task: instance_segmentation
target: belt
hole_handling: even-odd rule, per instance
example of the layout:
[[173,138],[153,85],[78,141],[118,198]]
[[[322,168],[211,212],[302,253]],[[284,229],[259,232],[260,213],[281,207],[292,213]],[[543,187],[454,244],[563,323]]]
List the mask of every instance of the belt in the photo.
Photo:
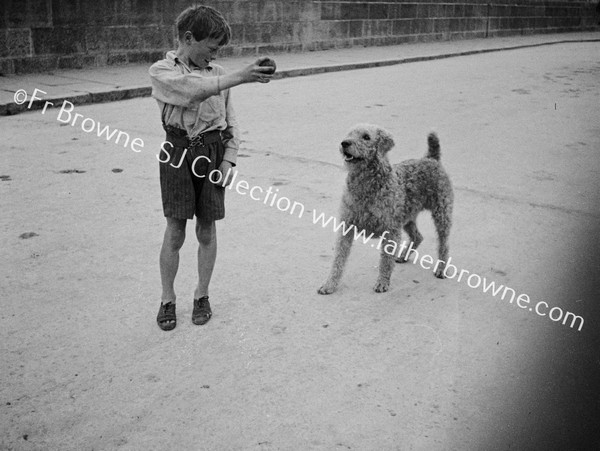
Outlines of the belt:
[[209,144],[217,142],[221,140],[221,131],[218,130],[210,131],[197,135],[191,138],[188,137],[186,130],[180,129],[176,127],[165,124],[164,128],[167,134],[167,140],[175,147],[183,147],[188,148],[199,147],[203,147]]

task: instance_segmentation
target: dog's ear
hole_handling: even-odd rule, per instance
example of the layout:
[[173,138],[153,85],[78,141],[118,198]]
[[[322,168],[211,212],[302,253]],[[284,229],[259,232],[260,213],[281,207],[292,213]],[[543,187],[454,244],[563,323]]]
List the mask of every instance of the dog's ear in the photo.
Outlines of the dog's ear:
[[391,150],[394,145],[393,137],[389,132],[383,129],[378,129],[378,141],[379,139],[378,147],[384,154]]

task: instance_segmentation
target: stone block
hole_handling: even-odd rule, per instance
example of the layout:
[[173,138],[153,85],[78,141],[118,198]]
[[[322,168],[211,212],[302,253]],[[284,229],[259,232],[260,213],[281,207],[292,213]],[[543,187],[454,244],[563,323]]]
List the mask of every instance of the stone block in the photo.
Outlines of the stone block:
[[341,3],[341,19],[346,20],[354,20],[367,19],[369,16],[369,8],[367,3],[362,2],[358,3]]
[[426,34],[431,32],[432,30],[428,30],[428,26],[433,23],[433,20],[421,18],[419,19],[415,19],[413,22],[412,29],[412,33],[415,34]]
[[231,23],[237,23],[246,24],[255,23],[259,21],[259,15],[258,6],[256,2],[252,1],[236,1],[232,4],[231,11]]
[[[341,3],[326,2],[321,3],[320,7],[321,17],[320,15],[321,20],[337,20],[341,19]],[[299,10],[298,13],[299,16]]]
[[429,4],[425,3],[421,3],[417,5],[417,9],[416,16],[418,18],[429,18],[430,16],[430,8]]
[[391,19],[400,19],[401,17],[401,8],[399,3],[395,3],[393,4],[389,4],[388,7],[388,18]]
[[[129,23],[134,25],[147,26],[152,24],[157,25],[160,23],[160,16],[156,7],[156,4],[154,0],[132,0],[130,13],[124,12],[125,16],[129,16]],[[129,2],[121,2],[125,4]]]
[[273,28],[272,24],[268,23],[262,23],[258,25],[259,29],[259,39],[258,43],[264,43],[269,44],[273,42]]
[[349,35],[349,21],[332,21],[328,23],[329,29],[329,35],[331,39],[346,39]]
[[282,22],[291,22],[300,20],[300,7],[299,2],[295,1],[282,1]]
[[13,0],[9,2],[4,2],[5,14],[4,20],[7,28],[15,28],[28,27],[27,0]]
[[434,26],[433,32],[437,34],[440,34],[449,32],[450,24],[450,19],[445,19],[441,18],[443,19],[435,19],[433,20]]
[[137,27],[137,32],[139,40],[139,48],[150,49],[168,48],[172,46],[171,35],[172,31],[171,27],[167,27],[156,25],[150,25],[144,26]]
[[87,24],[98,26],[106,25],[107,26],[114,25],[113,18],[113,14],[110,8],[112,1],[108,4],[101,1],[91,1],[87,0],[82,7],[80,12],[82,20]]
[[316,2],[308,1],[304,0],[299,3],[299,8],[298,12],[300,21],[307,21],[305,22],[320,20],[321,10],[319,4]]
[[7,43],[7,31],[3,29],[0,29],[0,58],[3,58],[9,56],[8,48]]
[[408,35],[412,34],[413,21],[409,19],[401,19],[393,21],[392,30],[393,35],[396,36]]
[[401,3],[400,14],[401,18],[409,19],[416,18],[417,16],[417,4],[415,3],[403,3],[402,5]]
[[99,66],[98,62],[97,61],[97,56],[93,55],[81,55],[81,58],[83,67],[92,67]]
[[474,5],[472,4],[465,4],[464,7],[464,17],[471,18],[469,17],[473,17],[474,13]]
[[463,31],[462,30],[462,19],[457,18],[453,18],[449,20],[449,30],[451,33],[455,33]]
[[5,75],[14,74],[15,72],[14,62],[12,58],[0,58],[0,75]]
[[330,39],[329,35],[330,33],[330,26],[329,28],[331,22],[325,21],[313,21],[312,24],[312,39],[316,41],[326,41]]
[[476,4],[478,5],[474,5],[473,9],[473,13],[472,13],[474,17],[487,17],[487,9],[488,9],[487,5],[483,4]]
[[70,55],[66,56],[59,56],[57,66],[58,64],[58,69],[81,69],[83,66],[83,62],[81,56],[77,55]]
[[270,24],[271,40],[272,43],[278,42],[279,43],[284,42],[288,42],[292,39],[293,33],[293,26],[289,23],[285,23],[282,22],[278,23],[274,23]]
[[115,27],[104,27],[103,32],[103,39],[106,43],[108,49],[115,50],[138,49],[143,44],[137,27],[125,26],[117,26]]
[[272,0],[259,0],[257,4],[258,18],[258,22],[274,22],[282,20],[282,7],[281,2]]
[[253,23],[248,23],[243,26],[243,43],[246,44],[258,42],[260,35],[260,26]]
[[70,27],[40,28],[34,28],[31,30],[32,34],[33,50],[35,55],[55,54],[60,55],[67,55],[75,53],[83,53],[86,47],[85,36],[85,29],[82,27]]
[[229,44],[229,46],[235,45],[239,44],[243,42],[243,39],[244,25],[240,23],[230,23],[231,33],[232,33],[231,40]]
[[355,38],[362,37],[363,35],[363,21],[359,20],[351,20],[353,21],[348,21],[348,36],[351,38]]
[[392,34],[392,21],[386,19],[384,20],[378,20],[372,21],[371,26],[371,35],[375,37],[383,37],[388,36]]
[[123,52],[119,52],[121,53],[113,53],[108,55],[106,63],[108,65],[123,65],[127,64],[128,61],[127,54]]
[[85,28],[85,33],[84,37],[85,41],[85,48],[87,52],[104,52],[108,50],[108,45],[104,37],[104,27],[93,27],[89,26]]
[[432,19],[445,17],[444,16],[444,10],[443,5],[433,3],[428,5],[428,17]]
[[4,50],[2,56],[21,57],[33,56],[33,48],[32,43],[31,30],[26,28],[22,29],[8,29],[3,32],[4,38]]
[[58,56],[32,56],[34,57],[20,58],[15,58],[13,61],[16,74],[28,73],[51,72],[57,68]]
[[388,13],[389,5],[384,3],[369,3],[368,6],[368,18],[372,20],[375,19],[387,19]]
[[56,0],[53,2],[52,13],[52,22],[54,26],[62,26],[78,24],[84,24],[86,18],[82,10],[82,6],[80,0]]

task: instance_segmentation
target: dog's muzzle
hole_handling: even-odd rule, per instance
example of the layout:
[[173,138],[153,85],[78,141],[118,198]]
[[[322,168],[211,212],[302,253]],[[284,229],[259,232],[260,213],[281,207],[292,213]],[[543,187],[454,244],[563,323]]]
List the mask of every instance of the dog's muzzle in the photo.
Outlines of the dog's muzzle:
[[348,162],[361,159],[351,154],[348,150],[352,143],[350,141],[346,141],[346,140],[341,142],[341,148],[340,150],[343,155],[346,162]]

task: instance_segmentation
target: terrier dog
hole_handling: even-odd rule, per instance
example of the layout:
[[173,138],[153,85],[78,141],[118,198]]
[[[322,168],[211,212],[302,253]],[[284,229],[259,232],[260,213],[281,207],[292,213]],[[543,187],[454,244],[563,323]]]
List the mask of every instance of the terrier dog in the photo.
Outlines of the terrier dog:
[[[430,210],[438,234],[438,261],[434,269],[435,277],[443,278],[449,250],[448,245],[453,203],[453,192],[450,180],[440,162],[440,147],[437,135],[431,132],[428,137],[428,152],[424,158],[407,160],[393,166],[388,161],[387,154],[395,144],[391,134],[382,128],[368,124],[359,124],[353,128],[341,143],[340,148],[348,172],[345,191],[341,203],[341,220],[375,237],[380,237],[378,247],[381,251],[378,277],[374,289],[377,293],[388,291],[394,261],[407,262],[410,252],[419,246],[423,239],[417,228],[416,219],[421,210]],[[321,294],[330,294],[336,290],[356,234],[340,233],[336,243],[334,260],[328,280],[317,291]],[[404,242],[400,252],[396,253],[403,228],[412,242],[408,250]]]

